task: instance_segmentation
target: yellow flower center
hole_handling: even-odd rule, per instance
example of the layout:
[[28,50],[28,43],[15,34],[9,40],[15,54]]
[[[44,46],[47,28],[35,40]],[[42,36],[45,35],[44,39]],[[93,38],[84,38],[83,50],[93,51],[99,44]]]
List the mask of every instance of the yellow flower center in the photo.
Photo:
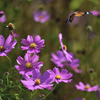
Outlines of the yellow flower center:
[[39,85],[41,83],[40,80],[41,79],[36,79],[35,81],[35,85]]
[[90,87],[88,86],[84,86],[86,87],[84,88],[88,90]]
[[13,30],[15,26],[13,25],[15,24],[9,23],[7,27],[10,29],[8,30]]
[[0,51],[4,51],[6,49],[2,46],[0,46]]
[[33,65],[29,62],[25,64],[26,68],[30,69],[32,66]]
[[31,43],[30,46],[31,48],[35,48],[37,45],[35,43]]
[[66,45],[63,45],[63,49],[66,50],[67,49]]
[[61,79],[61,76],[60,75],[56,75],[55,78],[57,79]]
[[40,14],[39,19],[43,19],[43,16],[41,15]]

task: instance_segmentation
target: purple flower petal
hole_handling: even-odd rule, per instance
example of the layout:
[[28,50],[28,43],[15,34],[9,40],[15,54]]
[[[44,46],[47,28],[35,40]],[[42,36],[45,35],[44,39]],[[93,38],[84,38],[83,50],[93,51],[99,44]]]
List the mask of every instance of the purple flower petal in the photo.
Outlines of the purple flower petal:
[[17,58],[17,63],[23,65],[27,64],[26,63],[26,61],[20,56],[18,57]]
[[37,69],[32,71],[32,75],[33,79],[36,79],[41,77],[40,71]]
[[27,36],[27,42],[28,40],[31,44],[33,41],[33,37],[30,35]]
[[9,46],[13,39],[13,36],[11,35],[9,35],[5,42],[5,47],[8,46]]
[[36,84],[35,83],[35,82],[31,80],[26,81],[22,80],[21,81],[23,84],[28,86]]
[[31,55],[30,53],[26,53],[24,57],[25,59],[25,61],[30,61]]
[[0,36],[0,46],[3,46],[5,41],[4,37],[1,35]]
[[29,46],[30,45],[29,41],[25,40],[27,39],[22,39],[21,43],[26,46]]

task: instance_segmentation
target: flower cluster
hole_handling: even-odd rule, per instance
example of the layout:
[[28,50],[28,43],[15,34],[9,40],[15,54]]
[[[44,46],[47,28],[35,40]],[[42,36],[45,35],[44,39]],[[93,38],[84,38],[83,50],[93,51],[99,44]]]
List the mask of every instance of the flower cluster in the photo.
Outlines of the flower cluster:
[[[21,83],[27,88],[30,90],[45,89],[45,88],[51,91],[52,90],[54,89],[54,83],[55,81],[56,85],[60,83],[60,82],[69,83],[73,80],[71,79],[73,75],[70,71],[69,73],[66,67],[66,69],[63,67],[68,66],[75,72],[81,74],[82,72],[82,70],[77,68],[81,65],[79,64],[80,60],[77,58],[75,58],[73,53],[72,52],[68,52],[66,45],[64,45],[62,40],[63,38],[62,33],[58,33],[60,34],[58,35],[61,49],[56,51],[56,54],[52,52],[51,55],[52,58],[50,60],[58,67],[54,67],[53,70],[49,69],[45,71],[43,75],[41,75],[41,68],[43,65],[43,61],[41,61],[40,62],[38,53],[39,54],[45,45],[44,46],[45,40],[40,38],[42,37],[40,35],[36,35],[33,39],[33,36],[29,35],[28,35],[26,39],[24,37],[21,42],[23,46],[21,46],[22,51],[23,50],[26,50],[24,57],[23,57],[19,55],[16,60],[18,64],[16,65],[15,66],[16,70],[18,70],[21,75],[22,75],[24,79],[21,79]],[[15,28],[14,24],[10,23],[7,26],[10,31],[10,34],[5,41],[4,37],[1,34],[0,37],[0,56],[4,56],[8,57],[7,54],[9,52],[13,49],[14,49],[16,44],[17,44],[17,40],[15,38],[19,37],[19,35],[15,33]],[[78,90],[90,92],[95,91],[99,92],[97,94],[100,99],[100,90],[99,85],[94,85],[92,88],[88,82],[85,86],[82,82],[79,82],[79,85],[75,84],[76,89]],[[48,14],[46,10],[42,10],[44,11],[38,11],[33,14],[33,19],[37,22],[44,23],[48,20],[50,19],[50,14]],[[6,16],[3,11],[0,11],[0,23],[4,23],[6,20]],[[95,16],[100,16],[100,12],[95,10],[91,11],[90,12]],[[85,98],[81,98],[79,97],[75,100],[82,100]],[[9,72],[5,72],[5,74],[8,78]],[[9,84],[8,80],[7,78],[7,83],[9,87]],[[44,93],[42,96],[45,97]],[[91,69],[91,73],[93,72]],[[77,24],[76,21],[75,24]]]
[[[21,46],[22,50],[27,50],[27,52],[24,57],[24,59],[20,56],[17,57],[17,63],[20,65],[15,65],[15,68],[20,72],[18,73],[22,74],[25,80],[21,80],[21,81],[23,84],[24,85],[30,90],[34,90],[47,88],[48,90],[48,88],[53,86],[52,82],[56,82],[57,84],[61,82],[69,83],[73,80],[69,78],[73,77],[71,76],[73,75],[66,70],[67,69],[62,69],[61,73],[60,73],[58,68],[54,67],[53,71],[50,69],[48,70],[41,76],[40,70],[43,65],[43,61],[37,62],[39,60],[39,56],[37,55],[44,46],[44,44],[45,40],[43,39],[38,35],[37,34],[33,40],[33,38],[30,34],[29,36],[28,34],[27,39],[22,39],[21,43],[25,46]],[[32,77],[29,76],[31,75]],[[71,55],[70,57],[72,57]]]

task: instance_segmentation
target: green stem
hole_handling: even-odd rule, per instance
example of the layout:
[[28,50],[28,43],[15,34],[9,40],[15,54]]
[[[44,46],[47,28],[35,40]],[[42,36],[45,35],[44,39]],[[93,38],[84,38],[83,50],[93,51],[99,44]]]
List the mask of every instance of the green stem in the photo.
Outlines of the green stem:
[[55,88],[57,85],[56,83],[54,87],[45,97],[44,97],[41,99],[39,100],[42,100],[46,98]]
[[10,62],[10,66],[12,69],[12,66],[10,58],[7,56],[6,55],[7,58]]
[[31,98],[30,96],[29,100],[33,98],[32,97],[37,91],[37,89],[32,95],[32,91],[31,93]]
[[88,95],[88,93],[87,91],[85,98],[86,99]]
[[21,89],[18,95],[18,97],[19,97],[22,91]]
[[7,88],[9,86],[9,82],[8,75],[7,76]]
[[11,32],[13,36],[14,40],[15,40],[14,34],[12,29],[12,31]]

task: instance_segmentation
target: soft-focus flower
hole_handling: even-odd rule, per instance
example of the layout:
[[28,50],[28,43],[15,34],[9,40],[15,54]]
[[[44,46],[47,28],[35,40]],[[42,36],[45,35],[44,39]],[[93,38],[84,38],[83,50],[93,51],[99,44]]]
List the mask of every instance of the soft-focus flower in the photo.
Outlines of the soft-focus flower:
[[[0,35],[0,56],[7,56],[7,53],[10,52],[14,47],[16,45],[17,42],[17,40],[15,40],[12,42],[13,39],[13,36],[10,35],[7,37],[6,42],[4,38],[2,35]],[[12,42],[12,43],[11,43]]]
[[51,91],[53,88],[53,86],[50,86],[46,88],[47,90]]
[[51,76],[56,83],[59,84],[61,82],[69,83],[73,80],[71,79],[70,79],[73,75],[71,73],[67,73],[69,72],[65,69],[62,69],[61,72],[62,73],[60,73],[58,68],[54,67],[53,70],[53,71],[49,69],[48,71],[51,75]]
[[59,67],[63,68],[68,62],[63,52],[59,50],[55,53],[57,54],[52,53],[51,56],[52,56],[51,61],[57,65]]
[[65,54],[66,58],[69,62],[72,62],[72,58],[74,58],[67,52],[67,48],[66,45],[63,45],[62,38],[62,33],[59,33],[59,39],[63,53]]
[[79,85],[76,84],[75,86],[78,90],[91,92],[93,91],[97,91],[98,89],[98,85],[96,85],[92,87],[89,86],[91,85],[87,83],[85,86],[82,82],[79,82]]
[[99,16],[100,15],[100,11],[94,10],[89,11],[95,16]]
[[32,53],[36,54],[40,52],[40,49],[43,49],[41,48],[45,46],[43,45],[45,41],[44,39],[40,39],[42,38],[38,35],[37,34],[33,40],[33,38],[30,34],[29,36],[28,34],[27,39],[22,39],[21,43],[26,46],[21,46],[22,51],[23,50],[27,50],[27,53]]
[[[76,59],[73,58],[72,61],[73,62],[68,62],[66,65],[70,67],[71,67],[71,69],[75,71],[77,73],[82,73],[82,70],[78,69],[79,65],[79,62],[80,60],[76,58]],[[74,57],[74,54],[72,53],[73,54],[69,53],[73,56],[72,57]]]
[[6,14],[5,16],[4,11],[0,11],[0,23],[4,23],[6,20]]
[[27,80],[21,80],[21,81],[23,84],[24,85],[30,90],[34,90],[48,88],[46,87],[53,86],[53,84],[51,84],[53,79],[50,77],[50,73],[46,71],[41,77],[41,75],[40,70],[36,69],[32,71],[32,78],[31,78],[26,74],[25,73],[24,78]]
[[[20,74],[25,74],[26,73],[30,75],[32,74],[32,70],[34,70],[34,69],[40,69],[43,66],[43,62],[42,61],[41,62],[37,62],[39,60],[39,56],[36,55],[34,55],[31,57],[31,54],[30,53],[27,53],[25,54],[24,59],[20,56],[17,58],[17,62],[19,65],[15,65],[15,68],[19,71]],[[25,59],[25,60],[24,60]]]
[[42,10],[44,11],[38,11],[33,14],[33,19],[37,22],[44,23],[48,20],[50,19],[50,14],[48,14],[46,10]]
[[98,90],[97,95],[100,100],[100,88],[98,88]]
[[[14,37],[17,38],[19,37],[19,34],[18,34],[13,30]],[[11,34],[12,36],[12,31]]]
[[84,100],[84,98],[77,97],[79,98],[75,99],[76,100]]
[[[72,62],[69,62],[66,58],[63,52],[59,50],[58,50],[56,54],[52,53],[51,56],[52,56],[51,61],[57,65],[57,67],[61,67],[62,68],[66,65],[72,68],[72,70],[73,70],[77,73],[82,73],[82,70],[77,69],[78,66],[79,68],[79,59],[72,59]],[[74,54],[72,53],[68,53],[73,57],[74,57]]]

